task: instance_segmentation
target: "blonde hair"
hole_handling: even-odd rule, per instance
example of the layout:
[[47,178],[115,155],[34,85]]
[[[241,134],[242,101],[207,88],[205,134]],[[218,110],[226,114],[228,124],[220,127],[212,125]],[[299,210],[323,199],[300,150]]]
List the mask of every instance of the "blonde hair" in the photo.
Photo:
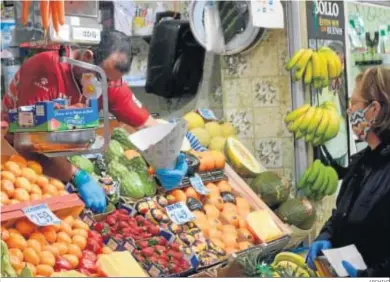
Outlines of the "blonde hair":
[[390,138],[390,70],[382,67],[372,67],[359,74],[356,78],[357,85],[358,89],[362,96],[365,101],[369,104],[375,101],[381,105],[381,109],[373,122],[372,127],[373,132],[382,140]]

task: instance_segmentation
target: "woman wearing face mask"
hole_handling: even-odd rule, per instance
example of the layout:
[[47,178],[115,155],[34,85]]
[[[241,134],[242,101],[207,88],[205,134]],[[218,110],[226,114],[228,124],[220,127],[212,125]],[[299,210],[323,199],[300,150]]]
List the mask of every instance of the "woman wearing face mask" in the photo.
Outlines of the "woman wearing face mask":
[[315,269],[314,262],[315,258],[320,255],[322,250],[342,247],[354,244],[362,256],[367,266],[366,270],[356,269],[349,261],[343,261],[342,263],[350,277],[390,277],[390,271],[390,70],[382,68],[371,68],[356,77],[356,84],[348,111],[349,119],[354,133],[359,139],[368,143],[368,148],[352,156],[349,167],[345,169],[338,169],[339,177],[343,180],[340,192],[337,199],[336,208],[316,239],[311,246],[307,257],[307,261],[310,267]]

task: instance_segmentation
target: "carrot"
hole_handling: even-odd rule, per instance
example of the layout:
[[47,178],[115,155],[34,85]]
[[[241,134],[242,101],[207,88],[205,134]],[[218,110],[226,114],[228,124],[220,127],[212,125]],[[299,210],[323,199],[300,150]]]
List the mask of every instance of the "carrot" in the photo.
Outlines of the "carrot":
[[49,26],[50,16],[50,4],[48,0],[41,0],[40,3],[40,10],[42,22],[43,30],[45,31],[47,30]]
[[59,0],[57,3],[58,15],[59,24],[62,25],[66,24],[65,23],[65,11],[64,2],[63,0]]
[[29,14],[30,0],[26,0],[22,1],[22,23],[23,25],[27,25],[28,21]]
[[58,18],[58,16],[57,1],[52,1],[54,0],[50,1],[50,8],[51,12],[52,20],[53,25],[56,32],[58,34],[60,26]]

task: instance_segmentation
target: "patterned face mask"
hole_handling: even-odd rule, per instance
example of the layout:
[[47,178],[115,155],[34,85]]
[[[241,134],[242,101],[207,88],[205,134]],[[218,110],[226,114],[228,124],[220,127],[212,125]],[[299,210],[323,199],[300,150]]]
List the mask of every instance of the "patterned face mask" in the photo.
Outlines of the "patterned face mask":
[[362,141],[366,141],[367,140],[367,136],[371,128],[373,121],[369,121],[365,118],[365,114],[372,104],[370,104],[364,109],[360,109],[349,113],[349,120],[351,124],[352,128],[353,131],[358,138],[358,139]]

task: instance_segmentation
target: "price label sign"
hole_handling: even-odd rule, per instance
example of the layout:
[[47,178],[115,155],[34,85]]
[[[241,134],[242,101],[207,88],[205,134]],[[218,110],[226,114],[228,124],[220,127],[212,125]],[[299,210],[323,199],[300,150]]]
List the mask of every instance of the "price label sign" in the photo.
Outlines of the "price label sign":
[[188,208],[186,204],[182,202],[178,202],[178,203],[173,204],[166,207],[166,211],[170,219],[176,224],[181,225],[194,220],[196,218],[195,217]]
[[24,208],[23,211],[27,218],[37,226],[41,226],[56,225],[61,223],[61,220],[48,208],[47,204],[39,204],[41,205],[32,206]]
[[201,108],[197,110],[199,111],[198,112],[204,119],[209,120],[218,120],[218,119],[212,110],[208,109]]
[[89,28],[77,27],[73,27],[72,32],[73,30],[72,36],[73,34],[73,40],[78,41],[98,42],[100,42],[101,39],[100,34],[100,30],[95,28]]
[[203,183],[203,182],[199,174],[195,174],[195,176],[189,179],[192,186],[199,194],[203,195],[207,195],[210,193],[208,189],[207,189]]

